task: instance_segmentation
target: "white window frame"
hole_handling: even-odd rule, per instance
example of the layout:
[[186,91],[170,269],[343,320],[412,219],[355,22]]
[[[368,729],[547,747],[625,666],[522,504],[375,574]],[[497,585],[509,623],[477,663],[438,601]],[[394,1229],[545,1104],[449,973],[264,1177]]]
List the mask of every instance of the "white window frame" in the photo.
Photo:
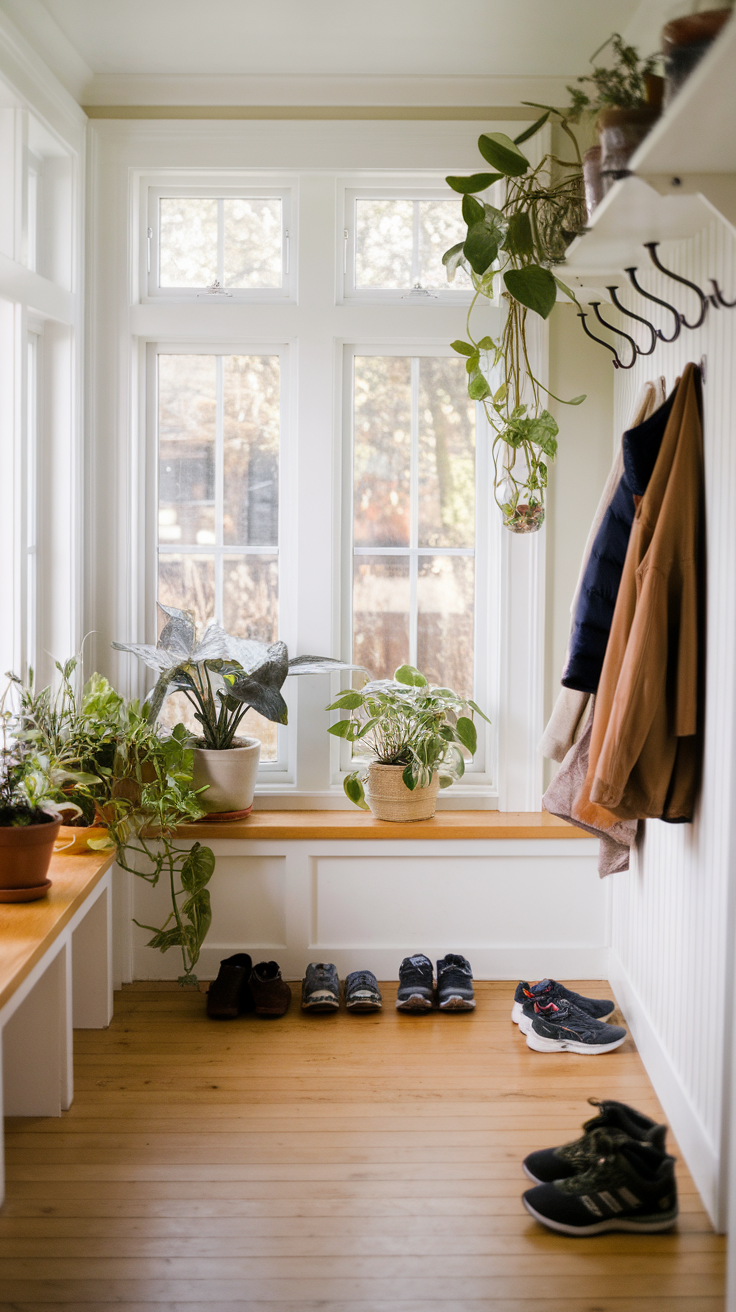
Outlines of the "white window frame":
[[[342,650],[347,654],[352,651],[353,619],[353,571],[355,554],[378,555],[406,555],[417,560],[420,555],[472,555],[474,559],[474,699],[488,715],[498,703],[499,665],[496,650],[490,639],[499,602],[500,558],[501,545],[498,524],[482,511],[492,494],[492,467],[488,426],[481,406],[476,404],[475,537],[473,551],[447,548],[355,548],[353,542],[354,470],[354,361],[357,356],[432,357],[453,358],[454,354],[445,339],[434,342],[406,340],[400,343],[349,343],[343,347],[343,457],[341,579]],[[456,796],[473,792],[481,784],[493,789],[497,780],[497,732],[477,716],[478,749],[472,761],[467,762],[464,783],[452,785]],[[352,745],[336,738],[333,750],[333,782],[340,782],[361,762],[352,755]],[[333,711],[330,722],[335,723],[342,715]],[[415,596],[412,592],[411,607],[415,606]],[[414,449],[416,435],[412,432],[412,445]],[[412,449],[412,466],[417,453]],[[415,653],[409,652],[410,662]]]
[[371,185],[356,186],[343,179],[338,186],[338,242],[336,275],[338,303],[349,304],[366,304],[403,305],[420,304],[428,306],[469,305],[473,297],[472,287],[460,288],[451,283],[441,289],[415,290],[413,286],[405,288],[357,288],[356,283],[356,205],[360,199],[413,200],[463,200],[459,195],[449,194],[446,185],[417,184],[410,181],[404,186],[397,186],[395,176],[389,180],[378,179]]
[[[214,181],[208,186],[194,185],[189,178],[180,184],[173,181],[164,185],[146,185],[145,203],[141,208],[144,229],[140,234],[141,267],[140,282],[143,302],[194,301],[224,304],[236,302],[276,303],[295,302],[297,297],[297,235],[295,227],[295,209],[292,186],[278,181],[271,185],[235,185]],[[272,198],[281,200],[282,226],[282,285],[277,288],[224,288],[215,295],[203,287],[183,288],[166,288],[159,286],[160,252],[160,199],[179,198],[229,199],[238,197],[259,199]]]
[[[279,610],[293,615],[293,558],[294,488],[290,473],[295,461],[295,444],[291,415],[293,411],[291,361],[293,342],[266,342],[162,341],[147,342],[146,352],[147,506],[147,612],[154,615],[158,588],[158,562],[160,554],[214,555],[215,559],[216,604],[222,600],[221,573],[217,561],[227,555],[256,555],[271,554],[266,547],[230,547],[222,542],[222,521],[216,524],[216,544],[178,546],[173,544],[162,552],[158,541],[158,355],[199,354],[209,356],[251,355],[278,356],[280,363],[280,417],[278,542],[275,546],[278,559]],[[286,726],[277,726],[277,761],[261,761],[258,773],[267,776],[270,784],[293,784],[297,727],[295,710]],[[222,452],[223,432],[218,424],[215,439],[218,456]],[[278,637],[283,638],[282,626],[279,622]],[[221,486],[216,489],[216,497],[223,495]],[[217,622],[222,624],[222,615],[217,613]]]

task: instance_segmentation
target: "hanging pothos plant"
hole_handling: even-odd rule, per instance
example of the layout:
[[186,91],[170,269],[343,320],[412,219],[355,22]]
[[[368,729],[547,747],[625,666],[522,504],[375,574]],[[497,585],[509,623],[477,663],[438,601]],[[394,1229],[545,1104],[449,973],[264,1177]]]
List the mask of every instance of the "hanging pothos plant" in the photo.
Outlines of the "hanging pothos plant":
[[[548,460],[555,459],[558,425],[545,406],[545,396],[554,396],[533,374],[527,342],[527,316],[530,311],[546,319],[554,306],[558,288],[575,303],[574,293],[552,273],[552,266],[563,262],[568,244],[584,228],[586,218],[581,155],[565,114],[550,107],[536,106],[545,110],[540,118],[513,140],[503,133],[482,133],[478,143],[480,153],[494,171],[445,179],[463,197],[462,210],[467,236],[442,256],[450,282],[460,266],[467,270],[475,292],[467,315],[466,340],[453,341],[452,348],[467,360],[469,398],[482,403],[493,432],[494,494],[508,528],[518,533],[538,530],[543,522]],[[570,162],[547,153],[535,167],[518,147],[541,129],[554,115],[573,146],[574,159]],[[492,301],[499,290],[508,310],[500,337],[474,339],[470,327],[471,315],[480,297]],[[499,209],[479,198],[494,184],[505,180],[505,200]],[[579,404],[586,398],[580,395],[565,404]]]

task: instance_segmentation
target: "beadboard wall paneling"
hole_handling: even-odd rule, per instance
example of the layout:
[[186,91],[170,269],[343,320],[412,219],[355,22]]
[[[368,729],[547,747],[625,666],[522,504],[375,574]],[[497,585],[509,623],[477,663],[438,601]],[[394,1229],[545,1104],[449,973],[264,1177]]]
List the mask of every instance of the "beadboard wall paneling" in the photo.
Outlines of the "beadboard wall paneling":
[[[710,308],[702,329],[682,331],[676,343],[662,344],[628,371],[615,371],[615,432],[624,429],[642,382],[663,373],[669,391],[686,362],[707,359],[704,399],[708,574],[708,623],[706,669],[706,738],[702,794],[694,824],[674,827],[650,820],[629,872],[612,878],[611,925],[611,980],[712,1219],[720,1227],[725,1225],[725,1169],[718,1162],[725,1144],[730,1052],[726,1010],[730,1005],[730,901],[729,882],[734,776],[734,658],[736,630],[736,310]],[[710,292],[710,277],[717,277],[727,300],[736,297],[736,242],[723,225],[716,222],[683,244],[663,244],[658,254],[666,265]],[[643,250],[638,269],[644,287],[679,306],[692,322],[697,318],[697,299],[690,291],[655,271]],[[635,295],[623,275],[618,279],[623,303],[651,319],[670,334],[673,317]]]

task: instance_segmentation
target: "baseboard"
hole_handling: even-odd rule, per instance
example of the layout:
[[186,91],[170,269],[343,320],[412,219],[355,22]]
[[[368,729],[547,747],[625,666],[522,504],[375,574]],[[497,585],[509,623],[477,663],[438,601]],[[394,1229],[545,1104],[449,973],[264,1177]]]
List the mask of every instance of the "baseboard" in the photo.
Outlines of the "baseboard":
[[719,1214],[719,1156],[684,1088],[670,1056],[664,1047],[648,1012],[617,954],[611,949],[609,965],[609,979],[621,1011],[625,1018],[646,1070],[711,1220],[719,1232],[725,1231],[726,1219]]

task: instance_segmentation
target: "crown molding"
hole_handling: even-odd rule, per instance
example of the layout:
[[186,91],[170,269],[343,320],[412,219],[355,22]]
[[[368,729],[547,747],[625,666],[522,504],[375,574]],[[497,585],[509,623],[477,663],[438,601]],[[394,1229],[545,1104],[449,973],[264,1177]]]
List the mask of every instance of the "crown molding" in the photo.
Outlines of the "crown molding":
[[47,125],[68,143],[73,141],[75,148],[79,149],[79,132],[86,126],[87,118],[80,106],[6,14],[0,9],[0,77],[19,104],[25,105],[45,121]]

